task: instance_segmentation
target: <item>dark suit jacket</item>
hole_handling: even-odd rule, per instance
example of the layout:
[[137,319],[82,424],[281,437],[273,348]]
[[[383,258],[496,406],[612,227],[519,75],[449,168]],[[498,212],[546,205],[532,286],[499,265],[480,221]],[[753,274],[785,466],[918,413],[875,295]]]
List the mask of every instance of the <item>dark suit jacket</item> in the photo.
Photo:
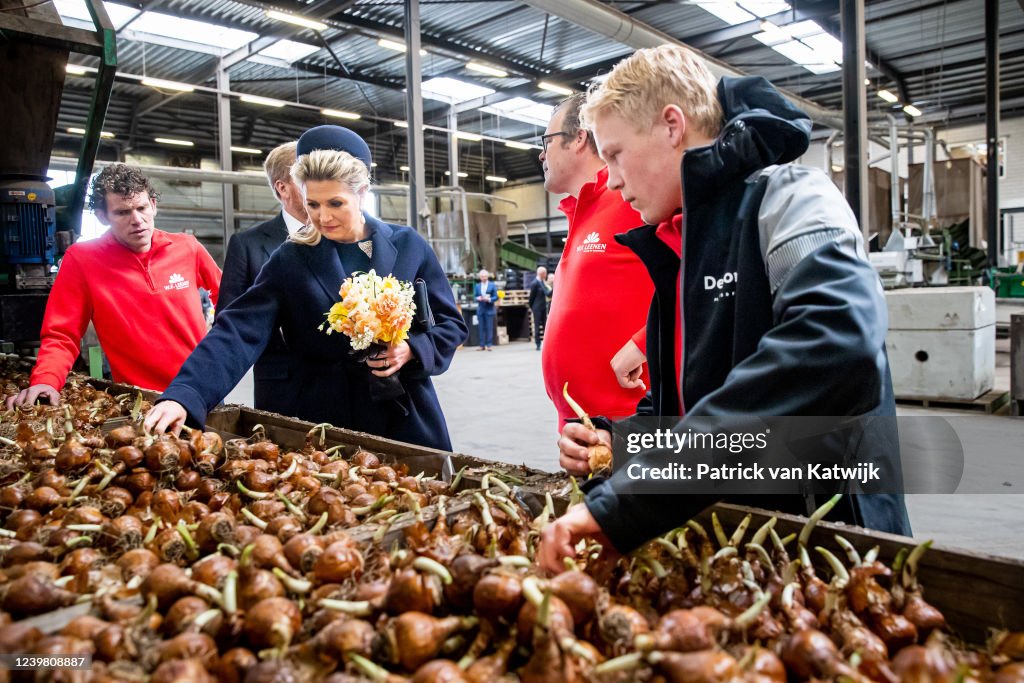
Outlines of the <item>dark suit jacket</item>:
[[398,373],[407,394],[396,400],[374,403],[368,394],[369,368],[353,359],[348,338],[338,333],[328,335],[320,328],[330,307],[339,300],[340,283],[347,277],[333,242],[323,239],[316,247],[286,242],[272,254],[251,288],[221,312],[216,326],[197,347],[161,398],[174,400],[187,408],[189,425],[200,426],[208,413],[235,385],[262,352],[274,330],[280,328],[299,371],[296,380],[300,390],[290,414],[311,422],[320,422],[450,451],[447,427],[430,377],[444,372],[469,333],[456,306],[448,280],[428,243],[410,227],[385,224],[367,215],[367,225],[373,230],[371,266],[380,274],[392,274],[403,282],[424,278],[436,325],[428,330],[413,329],[408,340],[414,358]]
[[546,318],[548,309],[548,298],[551,294],[551,291],[542,280],[535,279],[531,285],[528,302],[530,307],[536,317]]
[[[288,231],[283,216],[279,213],[276,217],[233,236],[229,242],[225,258],[217,315],[239,297],[254,283],[259,272],[270,256],[287,239]],[[253,366],[254,384],[254,405],[258,409],[289,415],[295,403],[295,396],[300,387],[297,381],[297,367],[289,353],[280,330],[275,330],[263,353]]]

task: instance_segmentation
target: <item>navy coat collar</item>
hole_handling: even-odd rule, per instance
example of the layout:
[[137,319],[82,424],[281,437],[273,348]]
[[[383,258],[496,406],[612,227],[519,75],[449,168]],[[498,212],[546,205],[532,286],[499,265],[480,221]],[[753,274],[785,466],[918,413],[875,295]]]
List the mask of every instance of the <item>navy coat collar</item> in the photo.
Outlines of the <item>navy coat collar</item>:
[[[321,239],[318,245],[301,250],[311,271],[332,302],[337,301],[341,282],[351,274],[345,272],[336,248],[331,240]],[[398,251],[391,241],[394,231],[391,226],[372,217],[364,214],[367,226],[372,230],[371,239],[373,250],[371,266],[380,276],[392,274],[398,255]]]

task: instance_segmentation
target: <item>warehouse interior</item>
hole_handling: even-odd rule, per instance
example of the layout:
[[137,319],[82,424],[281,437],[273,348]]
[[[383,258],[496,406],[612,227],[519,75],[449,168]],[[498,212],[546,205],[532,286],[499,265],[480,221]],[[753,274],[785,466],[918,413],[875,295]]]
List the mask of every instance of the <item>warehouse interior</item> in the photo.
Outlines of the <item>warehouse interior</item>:
[[[974,680],[1024,681],[1024,545],[1018,527],[1024,516],[1024,421],[1024,49],[1023,0],[0,0],[0,93],[6,138],[0,152],[0,356],[21,368],[20,389],[40,349],[43,318],[63,255],[71,245],[99,238],[106,229],[87,207],[87,178],[116,163],[140,167],[160,192],[158,229],[194,236],[220,267],[231,238],[282,213],[262,167],[269,151],[324,123],[346,126],[367,141],[373,161],[364,212],[387,223],[411,226],[431,245],[470,333],[445,372],[433,378],[456,453],[475,483],[488,461],[527,472],[499,480],[503,489],[537,479],[535,516],[553,491],[559,512],[575,493],[559,466],[558,415],[546,388],[528,295],[538,265],[556,274],[571,227],[558,205],[567,195],[546,192],[542,134],[565,97],[586,91],[637,50],[665,44],[684,45],[706,60],[714,77],[762,75],[811,119],[810,146],[795,163],[823,170],[851,205],[888,306],[885,343],[905,457],[951,448],[962,456],[942,493],[907,492],[913,540],[847,526],[818,528],[843,562],[868,568],[880,545],[886,566],[930,539],[938,550],[915,551],[913,570],[884,568],[883,593],[914,593],[919,559],[928,598],[947,614],[948,625],[916,629],[913,641],[936,649],[945,632],[981,649],[990,630],[986,664],[971,663]],[[407,660],[381,646],[325,656],[333,665],[297,663],[298,628],[284,640],[247,635],[251,661],[232,672],[236,680],[267,663],[303,670],[307,679],[388,680],[387,674],[417,675],[429,658],[472,672],[473,630],[453,626],[425,660]],[[623,658],[618,680],[741,680],[678,677],[651,650],[678,650],[667,638],[650,648],[592,645],[578,621],[575,636],[595,653],[581,654],[563,641],[555,649],[567,667],[537,678],[524,637],[514,655],[520,680],[611,680],[617,668],[599,663]],[[282,452],[314,443],[309,423],[254,412],[251,370],[211,416],[208,428],[241,437],[278,438]],[[182,588],[203,604],[181,633],[208,634],[213,652],[165,656],[190,663],[176,680],[230,679],[217,661],[234,608],[227,606],[220,596]],[[377,449],[451,482],[451,460],[418,446],[320,425],[320,448],[347,454]],[[801,670],[773,645],[790,680],[838,679],[859,668],[863,680],[954,680],[940,666],[925,678],[864,668],[865,653],[830,632],[842,652],[833,670]],[[674,590],[655,555],[638,553],[620,574],[623,595],[645,593],[651,630],[658,628],[658,593]],[[88,611],[71,596],[42,608],[12,608],[0,586],[0,610],[49,636]],[[311,623],[309,590],[332,581],[267,560],[265,573],[283,582],[272,594]],[[498,290],[495,354],[481,354],[474,286],[480,269],[491,271]],[[75,370],[111,386],[103,350],[90,328]],[[45,557],[15,550],[22,541],[11,513],[0,540],[4,568]],[[714,650],[752,671],[738,649],[747,629],[724,629]],[[424,612],[353,606],[362,592],[324,606],[360,617]],[[100,645],[74,650],[68,635],[49,654],[86,654],[119,681]],[[717,520],[745,526],[743,506],[718,508],[711,539],[722,541]],[[2,443],[31,457],[12,426],[23,414],[7,411]],[[194,521],[183,516],[176,526],[156,520],[141,531],[187,535]],[[661,538],[673,561],[685,559],[686,533]],[[138,675],[152,675],[163,663],[125,655]],[[13,491],[32,475],[16,464],[1,482]],[[402,537],[386,523],[358,539]],[[302,535],[321,513],[307,508],[296,531]],[[795,537],[807,519],[799,516],[778,526]],[[3,497],[0,519],[28,503]],[[249,496],[258,503],[275,503],[272,485]],[[752,588],[740,601],[744,609],[769,594]],[[424,487],[422,506],[437,518],[436,498]],[[82,532],[68,549],[102,545]],[[725,544],[703,568],[737,554]],[[830,582],[831,601],[845,589],[850,576]],[[61,434],[57,409],[39,423]],[[58,510],[77,499],[70,477]],[[491,612],[501,635],[515,618]],[[891,658],[910,641],[884,639]],[[140,392],[131,415],[160,393]],[[856,541],[857,551],[831,539],[833,531]],[[236,558],[215,543],[201,554]],[[479,630],[476,656],[493,651]],[[965,580],[979,585],[975,604],[966,596]],[[195,561],[191,536],[179,566]],[[113,480],[112,465],[102,465],[95,479]],[[382,508],[383,495],[370,497],[371,518]],[[437,617],[462,612],[438,601]],[[866,611],[855,618],[882,632]],[[172,601],[159,598],[165,625]],[[317,486],[332,480],[321,465]],[[710,583],[699,562],[693,575]],[[523,595],[537,588],[523,578]],[[749,638],[784,643],[782,636]]]

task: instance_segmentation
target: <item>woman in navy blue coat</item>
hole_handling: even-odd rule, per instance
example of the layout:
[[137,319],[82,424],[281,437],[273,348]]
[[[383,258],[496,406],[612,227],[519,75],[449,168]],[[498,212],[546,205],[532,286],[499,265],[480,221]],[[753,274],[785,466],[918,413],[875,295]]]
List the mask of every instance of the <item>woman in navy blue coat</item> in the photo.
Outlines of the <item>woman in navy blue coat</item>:
[[[305,420],[320,422],[444,450],[451,449],[446,423],[430,378],[447,370],[457,347],[469,336],[443,271],[428,243],[413,228],[383,223],[359,210],[369,183],[368,167],[369,151],[362,139],[346,129],[331,125],[307,133],[327,128],[343,130],[340,146],[355,152],[318,149],[300,156],[292,172],[305,195],[310,224],[279,247],[264,266],[252,287],[219,314],[215,327],[198,346],[144,421],[152,431],[178,430],[184,422],[201,427],[208,411],[222,400],[258,358],[277,327],[300,368],[296,380],[302,387],[289,414]],[[342,281],[354,272],[372,269],[380,275],[391,274],[403,281],[425,280],[434,324],[428,328],[414,324],[408,339],[363,362],[356,361],[345,334],[326,334],[320,328],[331,305],[341,300],[338,293]],[[406,394],[397,398],[374,402],[370,395],[371,373],[379,377],[398,376]]]

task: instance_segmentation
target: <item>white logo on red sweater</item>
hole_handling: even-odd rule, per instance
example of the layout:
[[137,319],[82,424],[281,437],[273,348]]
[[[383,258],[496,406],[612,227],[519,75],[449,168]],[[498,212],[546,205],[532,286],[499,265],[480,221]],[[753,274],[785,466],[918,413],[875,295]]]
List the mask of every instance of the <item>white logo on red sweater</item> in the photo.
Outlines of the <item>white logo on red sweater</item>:
[[190,282],[177,273],[172,273],[169,278],[168,283],[164,288],[166,290],[180,290],[189,288]]
[[605,252],[607,244],[600,241],[600,236],[598,232],[595,231],[588,234],[584,239],[582,244],[576,248],[577,253]]

